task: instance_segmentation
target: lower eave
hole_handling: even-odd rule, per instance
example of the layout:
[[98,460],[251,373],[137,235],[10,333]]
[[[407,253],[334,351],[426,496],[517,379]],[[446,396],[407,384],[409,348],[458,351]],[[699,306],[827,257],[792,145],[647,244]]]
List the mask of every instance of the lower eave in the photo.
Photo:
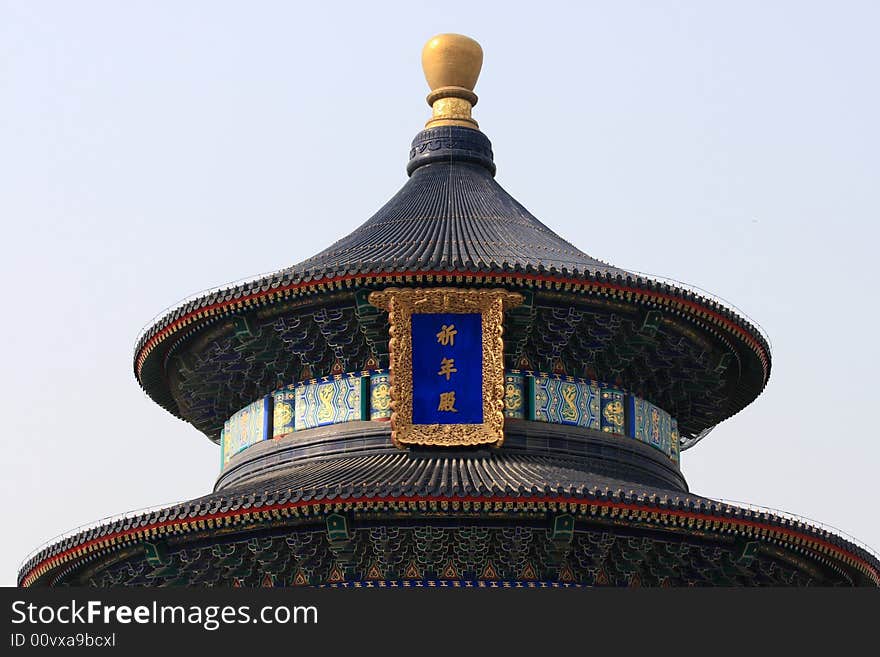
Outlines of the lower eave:
[[[35,557],[19,572],[19,585],[28,586],[60,569],[67,570],[85,559],[153,539],[235,527],[242,531],[257,529],[273,522],[283,522],[287,519],[318,518],[328,514],[348,511],[464,515],[491,513],[510,515],[539,512],[571,513],[583,519],[610,520],[661,530],[711,533],[752,538],[776,544],[794,552],[808,552],[813,557],[831,563],[841,563],[857,570],[876,585],[880,586],[880,562],[840,539],[810,526],[720,503],[696,510],[674,508],[681,500],[676,503],[664,497],[647,501],[621,501],[560,496],[480,496],[466,497],[443,496],[374,497],[332,500],[302,500],[262,504],[240,500],[236,508],[211,513],[199,505],[184,518],[176,517],[155,522],[156,513],[126,521],[127,528],[111,530],[112,523],[73,540],[74,544],[54,554],[49,554],[59,546],[51,546]],[[93,538],[86,538],[102,531],[107,533]]]

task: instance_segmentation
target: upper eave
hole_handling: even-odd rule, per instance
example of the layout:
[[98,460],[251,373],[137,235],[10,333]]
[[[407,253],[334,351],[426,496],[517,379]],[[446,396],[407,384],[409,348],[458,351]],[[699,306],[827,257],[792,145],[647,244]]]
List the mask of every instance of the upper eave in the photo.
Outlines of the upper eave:
[[689,290],[644,277],[616,274],[607,271],[583,272],[538,268],[503,267],[488,266],[475,269],[423,270],[398,267],[372,271],[368,268],[338,272],[323,271],[298,273],[288,270],[208,293],[181,304],[153,320],[138,337],[134,354],[135,375],[139,376],[144,360],[160,344],[181,330],[200,320],[230,315],[240,310],[267,305],[290,297],[364,285],[414,283],[425,281],[450,283],[508,285],[543,288],[602,295],[638,303],[653,303],[678,309],[691,316],[707,320],[737,336],[752,347],[761,360],[766,381],[770,371],[770,346],[762,331],[725,305]]
[[[502,286],[512,288],[563,291],[577,295],[615,300],[671,312],[708,331],[720,331],[747,346],[760,363],[763,378],[758,395],[769,378],[771,366],[770,346],[763,335],[755,326],[722,304],[687,290],[649,279],[598,272],[585,273],[537,269],[530,271],[487,270],[477,270],[356,272],[296,275],[289,271],[256,279],[232,289],[220,290],[194,299],[165,314],[152,324],[139,338],[134,355],[134,373],[140,384],[153,399],[176,416],[180,416],[164,373],[164,356],[176,341],[190,337],[223,318],[256,310],[295,299],[319,295],[338,290],[399,285],[429,285]],[[154,373],[148,377],[143,376],[147,368]]]

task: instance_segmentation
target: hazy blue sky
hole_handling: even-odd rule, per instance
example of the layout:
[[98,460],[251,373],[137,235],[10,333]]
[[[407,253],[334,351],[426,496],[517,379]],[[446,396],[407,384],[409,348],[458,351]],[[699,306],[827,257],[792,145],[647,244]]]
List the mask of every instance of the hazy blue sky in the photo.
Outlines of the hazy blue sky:
[[409,141],[429,116],[419,58],[422,45],[434,33],[452,31],[474,36],[486,51],[475,116],[494,145],[499,182],[539,218],[586,252],[616,265],[675,278],[708,289],[742,308],[770,333],[775,351],[771,382],[758,400],[682,457],[683,471],[695,493],[769,505],[824,521],[880,548],[876,488],[880,459],[880,432],[872,418],[878,405],[877,272],[880,207],[880,92],[878,86],[880,3],[830,2],[403,2],[399,3],[187,2],[0,2],[0,219],[3,225],[2,414],[2,479],[4,539],[0,545],[0,584],[13,584],[19,560],[52,535],[109,514],[208,493],[218,472],[218,448],[190,426],[173,418],[143,395],[131,372],[132,346],[138,331],[154,314],[191,292],[298,262],[358,226],[403,185]]

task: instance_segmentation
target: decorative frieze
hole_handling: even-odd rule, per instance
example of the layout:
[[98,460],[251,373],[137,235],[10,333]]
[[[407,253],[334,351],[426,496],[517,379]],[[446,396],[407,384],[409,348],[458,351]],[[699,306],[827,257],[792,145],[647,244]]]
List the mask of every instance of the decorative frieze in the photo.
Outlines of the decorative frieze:
[[296,431],[322,426],[358,420],[368,419],[369,387],[369,377],[360,372],[330,377],[326,377],[296,384],[295,399],[294,423]]
[[[526,420],[581,427],[638,440],[664,453],[677,465],[680,459],[680,438],[677,421],[665,411],[645,400],[597,381],[573,377],[514,369],[505,371],[503,376],[502,399],[503,419]],[[387,368],[322,377],[288,385],[240,410],[225,423],[221,439],[223,467],[237,452],[266,438],[277,438],[306,429],[359,420],[388,421],[392,419],[392,376]],[[466,360],[447,355],[450,385]],[[441,357],[436,368],[432,365],[430,372],[442,383],[446,383]],[[467,395],[456,398],[453,408],[459,411],[464,408]],[[426,396],[433,392],[419,389],[418,395]],[[460,323],[456,330],[464,329],[466,324]]]

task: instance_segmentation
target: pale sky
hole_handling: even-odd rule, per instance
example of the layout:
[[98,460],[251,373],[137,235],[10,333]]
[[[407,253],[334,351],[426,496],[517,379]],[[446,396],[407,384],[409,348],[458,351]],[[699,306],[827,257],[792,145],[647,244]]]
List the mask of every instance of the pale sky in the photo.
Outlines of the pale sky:
[[499,182],[542,221],[587,253],[618,266],[674,278],[704,288],[734,303],[767,330],[773,343],[773,371],[765,394],[682,456],[682,469],[693,493],[772,506],[822,521],[880,549],[875,485],[880,467],[880,431],[872,421],[880,362],[876,278],[880,212],[880,90],[878,84],[880,2],[406,2],[394,3],[0,1],[0,218],[3,228],[2,411],[1,492],[4,500],[0,584],[12,585],[21,558],[60,532],[108,515],[209,493],[218,474],[219,448],[145,397],[132,375],[132,348],[137,333],[158,311],[195,291],[302,261],[361,224],[404,184],[409,143],[430,115],[419,61],[422,44],[436,32],[460,32],[478,39],[486,52],[474,116],[493,143]]

